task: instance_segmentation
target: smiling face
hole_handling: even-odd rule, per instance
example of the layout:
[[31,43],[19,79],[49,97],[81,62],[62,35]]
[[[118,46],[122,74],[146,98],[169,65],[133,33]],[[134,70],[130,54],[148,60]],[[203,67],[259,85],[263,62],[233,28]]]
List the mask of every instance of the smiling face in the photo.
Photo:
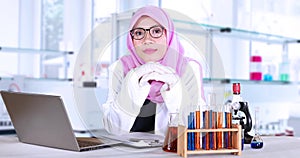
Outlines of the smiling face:
[[[163,33],[162,36],[157,38],[152,37],[149,32],[150,31],[146,31],[145,36],[141,39],[139,40],[133,39],[133,44],[135,48],[137,55],[145,62],[156,62],[161,60],[164,56],[166,52],[167,48],[166,31],[162,29]],[[151,18],[147,16],[142,16],[136,23],[133,29],[138,28],[148,29],[154,26],[160,26],[160,24]],[[152,31],[156,31],[158,30],[154,30]]]

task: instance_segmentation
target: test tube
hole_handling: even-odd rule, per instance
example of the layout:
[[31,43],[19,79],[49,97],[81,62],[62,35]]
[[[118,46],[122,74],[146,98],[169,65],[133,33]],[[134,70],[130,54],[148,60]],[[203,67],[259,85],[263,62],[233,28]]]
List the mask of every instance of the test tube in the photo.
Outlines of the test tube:
[[[188,137],[188,143],[187,141],[188,146],[188,150],[195,150],[195,133],[193,132],[189,132],[187,133]],[[195,129],[194,112],[190,112],[190,114],[188,116],[188,129]]]
[[[221,129],[222,127],[223,129],[223,107],[221,104],[219,107],[218,105],[217,114],[217,128]],[[222,149],[223,145],[223,136],[222,132],[217,132],[217,149]]]
[[[210,149],[216,150],[217,148],[216,132],[210,132]],[[216,129],[216,112],[212,110],[211,111],[211,129]]]
[[[208,107],[206,106],[204,107],[203,116],[203,128],[205,129],[209,129],[209,114]],[[206,150],[209,150],[209,134],[205,132],[201,133],[203,134],[202,139],[202,148]]]
[[[217,118],[216,117],[216,94],[214,93],[210,93],[208,99],[209,97],[209,128],[211,129],[215,129],[216,127]],[[210,141],[209,146],[210,149],[215,150],[217,149],[216,142],[216,132],[209,132],[209,140],[210,138],[209,143]]]
[[[229,105],[226,105],[225,108],[225,127],[228,128],[232,128],[232,116],[231,109]],[[232,147],[232,132],[224,132],[224,144],[225,148],[231,149]]]
[[[191,135],[191,150],[195,150],[195,132],[192,132]],[[192,127],[190,128],[195,129],[195,117],[194,112],[191,112],[191,115]]]
[[[191,134],[189,131],[187,134],[188,141],[187,139],[187,150],[191,150],[192,146],[191,148]],[[191,129],[191,117],[189,113],[188,118],[188,129]]]
[[[200,106],[197,106],[196,113],[195,111],[196,115],[196,129],[200,129]],[[200,133],[198,132],[196,133],[195,134],[195,149],[200,149],[201,148],[200,141]]]

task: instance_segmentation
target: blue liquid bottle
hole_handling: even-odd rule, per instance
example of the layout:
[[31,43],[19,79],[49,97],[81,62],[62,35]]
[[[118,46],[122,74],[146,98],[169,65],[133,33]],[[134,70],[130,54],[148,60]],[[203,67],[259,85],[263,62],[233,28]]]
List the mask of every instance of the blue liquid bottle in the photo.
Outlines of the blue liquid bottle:
[[252,140],[251,143],[251,148],[256,149],[261,149],[263,146],[263,142],[259,135],[257,136],[255,135]]
[[258,115],[258,111],[259,111],[257,107],[255,110],[255,136],[252,138],[251,143],[251,148],[254,149],[261,149],[263,146],[263,141],[260,135],[259,134],[258,129],[259,125],[257,124],[259,124]]

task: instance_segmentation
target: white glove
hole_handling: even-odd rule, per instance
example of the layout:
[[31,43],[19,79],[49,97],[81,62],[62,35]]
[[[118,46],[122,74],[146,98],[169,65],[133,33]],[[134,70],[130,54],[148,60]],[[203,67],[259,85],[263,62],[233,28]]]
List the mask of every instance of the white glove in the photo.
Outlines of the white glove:
[[140,83],[148,83],[149,80],[161,81],[165,83],[164,84],[160,90],[160,92],[168,109],[169,112],[178,112],[180,109],[183,101],[183,97],[185,100],[189,97],[186,97],[187,93],[182,87],[182,84],[180,79],[175,70],[170,67],[161,65],[157,63],[151,63],[149,67],[154,72],[148,72],[150,73],[144,75],[141,80]]
[[189,113],[191,102],[190,96],[188,96],[188,94],[187,89],[183,85],[181,79],[179,81],[168,90],[165,90],[166,84],[162,86],[161,91],[160,91],[163,98],[166,106],[170,114],[171,113],[179,112],[179,124],[182,125],[186,126],[187,124],[187,120],[186,120]]
[[175,70],[170,67],[161,65],[162,64],[155,63],[151,63],[150,65],[149,63],[149,67],[153,71],[146,74],[141,78],[140,83],[141,84],[143,84],[151,80],[160,81],[164,82],[166,84],[162,87],[164,91],[168,90],[172,87],[179,81],[179,77],[176,73]]
[[166,105],[168,109],[168,111],[173,112],[178,112],[178,110],[180,110],[183,100],[183,98],[187,98],[185,97],[184,96],[184,89],[183,90],[181,81],[178,81],[178,82],[168,89],[168,85],[166,84],[164,84],[160,91]]
[[144,73],[149,73],[149,71],[145,71],[147,67],[140,67],[133,69],[127,73],[121,87],[120,93],[118,95],[117,99],[122,110],[130,115],[135,116],[137,116],[145,100],[149,93],[151,86],[148,82],[142,83],[144,84],[139,84],[140,79]]
[[[161,92],[170,90],[179,80],[179,78],[174,69],[157,63],[150,62],[140,66],[128,72],[122,84],[121,90],[118,96],[118,100],[119,104],[122,108],[126,112],[134,116],[138,115],[140,109],[149,93],[151,86],[148,81],[152,80],[161,81],[165,83],[162,88]],[[174,100],[174,97],[167,100]],[[175,91],[171,93],[176,93]],[[178,105],[178,101],[177,103],[176,105]],[[178,90],[173,90],[176,91]]]

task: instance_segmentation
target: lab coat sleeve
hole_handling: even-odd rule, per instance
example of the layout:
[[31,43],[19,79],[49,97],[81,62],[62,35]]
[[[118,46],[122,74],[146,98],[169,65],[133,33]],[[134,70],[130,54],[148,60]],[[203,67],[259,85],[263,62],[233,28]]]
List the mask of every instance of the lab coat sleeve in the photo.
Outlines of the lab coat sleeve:
[[150,89],[150,85],[145,85],[144,84],[142,88],[138,83],[138,79],[136,74],[135,76],[132,71],[129,71],[125,77],[124,76],[123,68],[121,62],[117,61],[110,66],[109,71],[109,82],[108,97],[106,102],[102,105],[103,115],[103,121],[105,129],[109,132],[113,134],[124,134],[129,132],[140,110],[140,109],[148,94]]
[[180,114],[179,124],[183,125],[187,125],[187,116],[194,106],[199,105],[203,105],[205,104],[205,100],[202,96],[203,90],[201,68],[198,64],[192,61],[190,61],[187,66],[185,71],[176,84],[167,91],[163,91],[162,94],[163,97],[166,105],[168,109],[168,111],[173,112],[177,109]]
[[201,66],[197,63],[193,61],[190,61],[187,66],[186,69],[186,70],[182,77],[182,81],[185,86],[191,99],[191,105],[205,105],[205,95],[201,93],[204,93],[203,86],[202,70]]

